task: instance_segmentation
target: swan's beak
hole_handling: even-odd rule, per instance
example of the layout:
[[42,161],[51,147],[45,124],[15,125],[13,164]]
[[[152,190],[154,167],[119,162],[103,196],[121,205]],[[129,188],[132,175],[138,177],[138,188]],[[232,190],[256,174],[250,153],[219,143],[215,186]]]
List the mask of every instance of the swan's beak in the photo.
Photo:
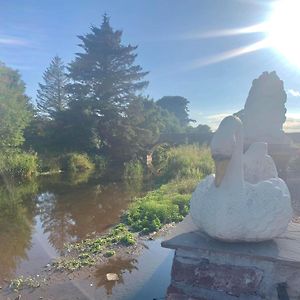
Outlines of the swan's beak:
[[230,159],[214,159],[215,163],[215,186],[218,187],[219,187],[225,175],[227,167],[229,163]]

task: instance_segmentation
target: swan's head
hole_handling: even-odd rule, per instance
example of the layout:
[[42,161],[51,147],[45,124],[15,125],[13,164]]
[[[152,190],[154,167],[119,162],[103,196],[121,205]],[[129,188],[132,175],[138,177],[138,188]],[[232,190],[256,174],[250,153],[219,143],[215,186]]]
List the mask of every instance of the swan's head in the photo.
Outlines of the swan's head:
[[238,136],[240,137],[242,129],[242,123],[239,118],[232,116],[228,116],[223,119],[220,124],[214,135],[210,145],[211,149],[212,156],[214,160],[215,164],[215,172],[216,170],[215,179],[215,184],[217,188],[221,183],[225,175],[227,167],[236,147]]

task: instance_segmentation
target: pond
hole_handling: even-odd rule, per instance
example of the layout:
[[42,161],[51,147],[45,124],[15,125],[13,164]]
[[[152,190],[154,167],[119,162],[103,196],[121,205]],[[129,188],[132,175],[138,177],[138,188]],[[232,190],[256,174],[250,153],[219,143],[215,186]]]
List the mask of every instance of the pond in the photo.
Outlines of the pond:
[[[18,276],[36,274],[48,264],[51,260],[62,253],[65,243],[81,240],[91,235],[100,234],[119,222],[121,214],[127,207],[133,197],[141,194],[141,189],[136,185],[95,180],[84,183],[78,183],[56,176],[20,185],[16,185],[9,183],[0,187],[0,286],[5,286],[9,280]],[[74,293],[79,297],[74,299],[95,299],[105,299],[104,296],[113,299],[152,299],[158,296],[162,297],[169,282],[172,256],[171,252],[160,247],[160,240],[145,243],[145,248],[139,256],[132,260],[111,259],[109,265],[104,265],[98,268],[91,278],[74,283],[67,282],[68,287],[56,286],[52,292],[54,299],[73,299],[70,295]],[[119,274],[120,280],[111,284],[104,281],[107,270]],[[159,285],[154,292],[149,281],[158,280]],[[70,289],[68,297],[60,288]],[[159,270],[159,278],[152,277]],[[148,298],[141,297],[137,295],[148,295]],[[95,281],[91,287],[91,280]],[[133,185],[135,190],[131,191]]]

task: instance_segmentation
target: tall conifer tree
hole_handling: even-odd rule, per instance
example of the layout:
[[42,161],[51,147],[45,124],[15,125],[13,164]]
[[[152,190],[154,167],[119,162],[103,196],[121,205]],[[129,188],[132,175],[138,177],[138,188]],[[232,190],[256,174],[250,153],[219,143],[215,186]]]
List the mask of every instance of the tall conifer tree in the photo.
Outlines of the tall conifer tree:
[[148,82],[143,80],[144,76],[149,72],[143,72],[141,66],[133,64],[137,55],[134,53],[138,46],[126,45],[121,44],[122,31],[112,29],[109,22],[109,19],[105,13],[100,29],[94,26],[91,27],[91,33],[79,37],[82,43],[79,46],[83,49],[83,53],[77,53],[75,60],[69,65],[69,76],[72,81],[69,87],[69,91],[73,100],[84,101],[91,108],[99,126],[99,130],[102,131],[101,136],[106,135],[105,128],[109,129],[111,134],[111,125],[113,121],[117,121],[124,112],[129,103],[135,98],[136,92],[141,90],[147,86]]
[[65,110],[68,106],[68,96],[66,90],[66,86],[68,82],[68,78],[65,73],[65,66],[61,58],[56,55],[52,60],[49,66],[46,70],[43,75],[43,84],[39,83],[39,88],[37,92],[37,104],[38,110],[41,114],[51,118],[55,118],[56,114]]

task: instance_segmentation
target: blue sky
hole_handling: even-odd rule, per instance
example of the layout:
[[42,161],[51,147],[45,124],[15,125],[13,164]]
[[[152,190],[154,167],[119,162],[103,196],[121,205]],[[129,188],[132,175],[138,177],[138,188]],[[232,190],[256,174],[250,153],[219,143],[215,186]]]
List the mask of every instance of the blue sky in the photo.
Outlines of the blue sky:
[[150,73],[147,79],[151,82],[145,93],[156,100],[165,95],[180,95],[189,99],[191,117],[201,123],[205,123],[215,127],[222,117],[243,108],[252,80],[257,77],[264,71],[276,71],[285,84],[285,88],[288,93],[288,119],[287,128],[300,131],[300,68],[293,65],[282,55],[272,48],[266,48],[225,60],[219,59],[233,50],[248,46],[265,38],[266,33],[252,33],[248,34],[205,38],[204,35],[214,31],[251,26],[266,21],[272,13],[272,0],[169,0],[71,0],[0,0],[0,60],[11,67],[19,69],[27,88],[28,95],[35,99],[36,90],[43,72],[54,55],[60,55],[67,64],[74,58],[74,53],[79,51],[77,35],[88,33],[91,25],[100,26],[104,12],[110,15],[112,28],[123,30],[123,42],[139,46],[137,62]]

